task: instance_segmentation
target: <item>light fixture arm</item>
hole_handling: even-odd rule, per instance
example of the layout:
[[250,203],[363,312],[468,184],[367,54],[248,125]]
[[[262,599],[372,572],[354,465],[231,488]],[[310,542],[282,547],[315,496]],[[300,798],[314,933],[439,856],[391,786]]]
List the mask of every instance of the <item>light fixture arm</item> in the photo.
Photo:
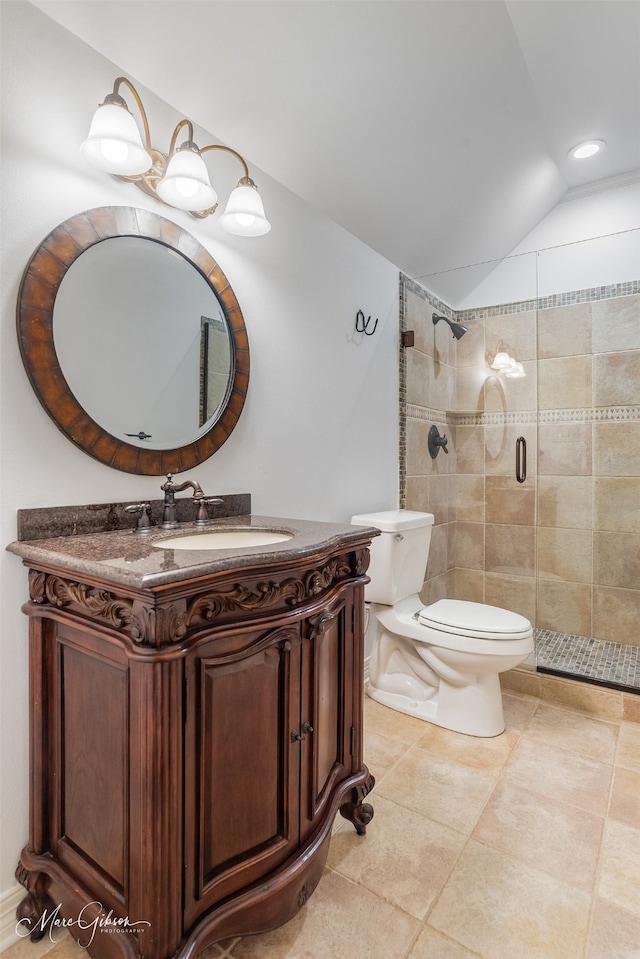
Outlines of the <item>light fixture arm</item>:
[[[188,129],[187,142],[193,142],[193,124],[187,119],[182,119],[176,126],[173,132],[170,143],[168,156],[169,160],[174,154],[177,137],[181,129],[186,126]],[[200,150],[200,154],[204,151]]]
[[211,144],[205,146],[200,149],[200,153],[202,154],[208,151],[215,150],[221,150],[229,153],[236,157],[243,167],[245,179],[251,181],[246,185],[254,185],[249,175],[249,172],[247,164],[243,157],[236,151],[226,145],[218,144]]
[[[150,155],[154,152],[151,144],[150,129],[147,116],[141,99],[134,85],[125,77],[122,76],[117,78],[114,82],[113,92],[112,96],[117,97],[121,100],[124,106],[124,101],[119,92],[120,85],[124,83],[133,95],[139,110],[143,124],[145,146]],[[105,102],[110,98],[106,97]]]

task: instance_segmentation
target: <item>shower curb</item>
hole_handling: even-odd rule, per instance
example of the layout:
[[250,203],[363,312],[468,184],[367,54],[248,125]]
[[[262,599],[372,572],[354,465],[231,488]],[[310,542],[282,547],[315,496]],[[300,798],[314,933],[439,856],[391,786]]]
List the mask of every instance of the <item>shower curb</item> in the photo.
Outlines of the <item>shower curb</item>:
[[532,667],[524,665],[500,674],[502,690],[507,693],[511,692],[533,696],[545,702],[566,707],[597,719],[618,723],[622,721],[640,724],[640,693],[629,692],[612,689],[573,679],[538,672]]

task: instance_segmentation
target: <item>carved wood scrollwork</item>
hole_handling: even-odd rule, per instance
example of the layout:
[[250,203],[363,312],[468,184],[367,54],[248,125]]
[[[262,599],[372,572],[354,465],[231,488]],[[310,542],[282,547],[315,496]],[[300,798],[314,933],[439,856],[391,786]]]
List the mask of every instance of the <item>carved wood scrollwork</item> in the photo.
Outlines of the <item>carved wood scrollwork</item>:
[[253,591],[239,583],[226,590],[216,590],[197,597],[190,603],[187,615],[189,625],[199,619],[209,622],[213,621],[223,613],[239,609],[248,612],[269,607],[281,602],[285,602],[293,606],[301,602],[305,597],[303,583],[294,579],[288,579],[281,583],[267,582],[258,583]]
[[210,623],[223,613],[240,609],[246,612],[259,610],[282,603],[293,607],[325,590],[337,580],[350,574],[350,564],[344,559],[340,558],[319,569],[307,572],[301,579],[289,578],[279,583],[271,581],[258,583],[253,590],[238,583],[226,590],[215,590],[195,598],[190,604],[187,615],[187,620],[189,627],[199,619]]
[[304,583],[306,594],[309,597],[317,595],[330,586],[337,579],[341,577],[350,575],[351,571],[350,565],[345,559],[339,558],[326,565],[321,569],[309,572],[304,579]]
[[237,583],[229,587],[209,591],[190,600],[178,600],[165,605],[153,605],[153,599],[147,603],[116,595],[109,590],[34,570],[29,572],[29,591],[32,602],[57,608],[71,606],[85,615],[129,636],[133,641],[141,645],[156,647],[183,639],[191,628],[213,622],[223,614],[236,611],[253,612],[281,604],[294,607],[328,589],[335,582],[352,574],[348,555],[336,559],[317,569],[310,570],[297,578],[289,578],[281,582],[265,581],[257,583],[253,588]]
[[59,608],[71,605],[77,606],[92,617],[101,620],[116,629],[125,631],[135,639],[140,641],[146,634],[146,630],[133,611],[133,601],[122,597],[116,597],[107,590],[68,580],[55,575],[30,571],[29,578],[30,597],[33,602],[42,605],[46,604]]
[[365,575],[370,564],[370,553],[369,548],[365,548],[354,551],[353,555],[353,571],[359,576]]
[[352,790],[352,797],[351,801],[344,803],[340,808],[340,813],[342,817],[352,822],[358,835],[363,836],[366,834],[366,827],[372,819],[374,815],[374,809],[370,804],[363,801],[364,799],[373,788],[375,784],[375,779],[367,769],[367,779]]
[[62,608],[70,606],[116,630],[125,634],[138,644],[155,647],[184,638],[187,628],[185,602],[179,601],[160,607],[152,607],[125,597],[117,596],[107,590],[68,580],[58,576],[30,570],[29,579],[30,598],[34,603]]
[[308,628],[308,638],[313,640],[322,635],[325,631],[330,623],[336,618],[338,611],[331,612],[327,610],[323,610],[320,614],[311,617],[307,620]]

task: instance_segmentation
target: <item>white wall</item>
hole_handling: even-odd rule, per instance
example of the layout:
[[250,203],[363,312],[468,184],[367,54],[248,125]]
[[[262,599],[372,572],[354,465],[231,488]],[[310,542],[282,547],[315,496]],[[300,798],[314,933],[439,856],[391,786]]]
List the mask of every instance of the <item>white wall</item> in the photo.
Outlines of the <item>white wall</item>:
[[[213,220],[199,221],[147,198],[134,187],[87,168],[78,151],[93,112],[121,71],[27,3],[2,0],[2,192],[1,387],[1,532],[4,545],[15,539],[17,508],[160,497],[160,478],[134,476],[109,469],[75,448],[56,428],[34,396],[22,366],[15,333],[16,298],[23,268],[38,244],[59,222],[82,210],[109,204],[146,207],[176,221],[207,247],[228,277],[241,304],[250,339],[251,376],[248,400],[236,430],[215,457],[190,472],[208,494],[251,492],[255,513],[346,522],[354,512],[397,505],[397,405],[398,271],[394,266],[272,180],[252,169],[274,229],[266,238],[244,239],[224,235]],[[13,871],[27,838],[28,758],[27,622],[19,607],[27,597],[27,575],[16,556],[1,551],[2,760],[2,801],[0,861],[0,907],[15,890]],[[165,149],[179,114],[141,88],[150,119],[154,144]],[[373,337],[353,335],[357,309],[380,319]],[[203,143],[215,138],[196,130]]]

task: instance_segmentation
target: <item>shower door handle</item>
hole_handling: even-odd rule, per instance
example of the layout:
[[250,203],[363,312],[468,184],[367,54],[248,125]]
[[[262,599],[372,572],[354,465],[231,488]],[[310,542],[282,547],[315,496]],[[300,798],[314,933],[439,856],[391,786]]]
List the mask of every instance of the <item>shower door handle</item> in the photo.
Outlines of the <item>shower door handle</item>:
[[516,478],[519,483],[524,483],[526,479],[526,442],[525,437],[521,436],[516,439],[516,467],[515,472]]

